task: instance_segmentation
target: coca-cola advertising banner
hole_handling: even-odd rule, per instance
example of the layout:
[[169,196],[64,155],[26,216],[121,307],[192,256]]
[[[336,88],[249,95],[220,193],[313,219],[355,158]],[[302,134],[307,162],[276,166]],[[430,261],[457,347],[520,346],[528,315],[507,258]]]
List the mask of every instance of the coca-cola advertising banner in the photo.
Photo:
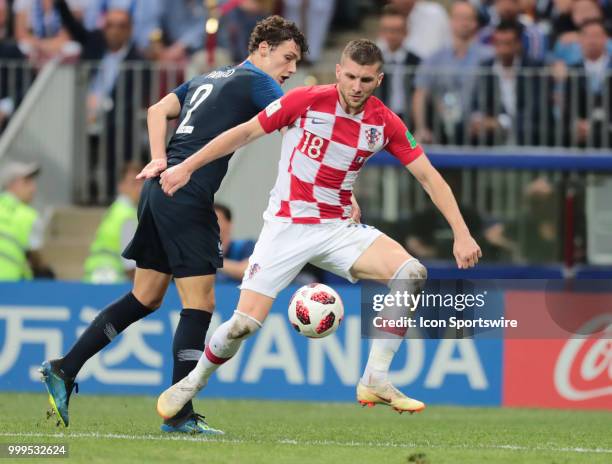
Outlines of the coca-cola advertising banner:
[[[543,292],[525,291],[508,291],[505,295],[505,315],[510,318],[528,308],[533,310],[535,326],[545,334],[541,339],[508,339],[504,340],[502,400],[503,406],[592,409],[612,409],[612,293],[603,291],[601,282],[589,291],[578,291],[574,288],[552,290]],[[554,331],[558,331],[558,339],[549,337]]]

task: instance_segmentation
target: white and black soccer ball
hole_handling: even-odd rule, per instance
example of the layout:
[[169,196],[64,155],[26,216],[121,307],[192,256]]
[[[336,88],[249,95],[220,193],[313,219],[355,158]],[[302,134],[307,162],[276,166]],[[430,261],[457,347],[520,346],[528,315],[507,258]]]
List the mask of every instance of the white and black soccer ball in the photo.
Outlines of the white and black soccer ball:
[[288,316],[293,328],[302,335],[311,338],[321,338],[329,335],[336,331],[344,316],[344,311],[343,304],[340,297],[335,290],[326,285],[318,283],[314,283],[302,287],[295,292],[290,302],[288,310]]

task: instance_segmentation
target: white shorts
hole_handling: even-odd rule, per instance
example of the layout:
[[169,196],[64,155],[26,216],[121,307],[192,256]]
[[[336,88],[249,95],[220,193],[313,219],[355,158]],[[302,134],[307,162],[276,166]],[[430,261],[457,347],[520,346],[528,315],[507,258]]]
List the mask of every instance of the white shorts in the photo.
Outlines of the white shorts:
[[299,224],[266,220],[242,280],[241,289],[248,289],[275,298],[279,292],[289,285],[307,263],[311,264],[345,278],[353,283],[357,281],[349,272],[355,262],[363,253],[382,233],[374,227],[362,224],[356,224],[348,221],[320,224]]

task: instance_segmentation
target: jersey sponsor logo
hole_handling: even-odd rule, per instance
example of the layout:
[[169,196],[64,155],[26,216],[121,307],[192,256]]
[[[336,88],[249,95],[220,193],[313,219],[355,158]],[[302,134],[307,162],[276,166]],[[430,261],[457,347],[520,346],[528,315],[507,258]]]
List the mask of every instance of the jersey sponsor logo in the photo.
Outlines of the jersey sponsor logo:
[[282,105],[280,99],[278,99],[268,105],[265,110],[267,117],[271,117],[274,114],[279,110],[281,109]]
[[372,151],[373,151],[378,143],[382,138],[382,132],[378,130],[378,129],[374,127],[371,127],[366,129],[366,139],[368,146],[368,148]]
[[407,130],[406,133],[406,137],[410,145],[411,149],[412,149],[416,148],[418,144],[417,144],[416,140],[409,130]]
[[205,77],[209,78],[214,79],[222,78],[226,78],[231,76],[235,73],[235,69],[232,68],[232,69],[224,71],[217,70],[210,73]]

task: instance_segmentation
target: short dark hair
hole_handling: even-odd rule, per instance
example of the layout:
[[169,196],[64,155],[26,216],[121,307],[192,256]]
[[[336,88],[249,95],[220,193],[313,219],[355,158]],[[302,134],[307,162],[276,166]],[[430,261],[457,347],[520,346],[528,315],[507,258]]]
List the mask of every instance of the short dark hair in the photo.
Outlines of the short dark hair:
[[227,206],[223,204],[219,203],[214,203],[214,206],[213,206],[215,210],[220,212],[225,218],[227,221],[231,222],[232,220],[232,214],[231,209]]
[[523,26],[518,21],[512,20],[504,20],[499,23],[495,28],[495,32],[514,32],[517,39],[521,38],[523,31]]
[[305,37],[294,22],[285,19],[277,15],[273,15],[258,22],[252,32],[249,39],[248,49],[249,53],[254,53],[262,42],[267,42],[273,48],[286,41],[293,40],[300,49],[302,56],[308,53],[309,48]]
[[343,51],[342,56],[344,58],[348,58],[360,65],[369,65],[380,64],[381,68],[384,63],[384,59],[380,48],[373,42],[367,39],[356,39],[358,40],[353,40],[348,43]]
[[580,33],[581,32],[583,32],[585,28],[594,25],[598,25],[603,29],[607,36],[609,34],[605,24],[603,20],[600,18],[589,18],[582,22],[579,26]]

